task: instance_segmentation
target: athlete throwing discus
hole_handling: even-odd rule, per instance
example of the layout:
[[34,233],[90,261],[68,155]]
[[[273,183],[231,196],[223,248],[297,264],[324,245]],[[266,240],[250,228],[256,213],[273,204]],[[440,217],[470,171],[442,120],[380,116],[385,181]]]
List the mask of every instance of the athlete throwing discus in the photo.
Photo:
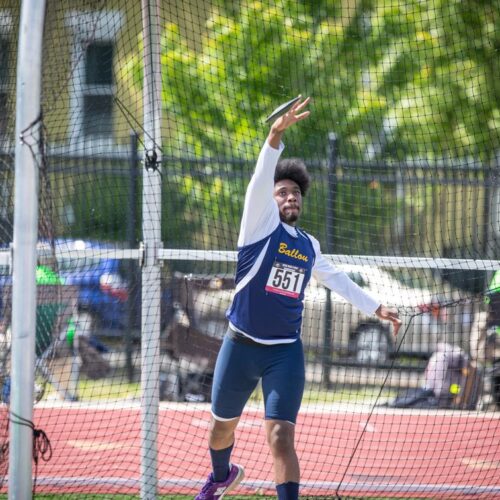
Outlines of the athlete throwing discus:
[[396,336],[401,324],[397,312],[382,305],[359,287],[344,273],[336,268],[323,257],[318,240],[299,228],[297,224],[310,180],[305,164],[299,159],[278,160],[284,148],[282,140],[285,130],[310,116],[307,107],[310,100],[300,98],[288,111],[274,122],[259,156],[255,170],[247,189],[238,242],[238,258],[233,302],[227,313],[229,325],[216,362],[212,392],[212,414],[209,435],[209,450],[213,469],[196,500],[216,500],[223,497],[240,483],[244,476],[243,467],[229,462],[235,442],[235,430],[249,397],[261,379],[265,409],[265,431],[273,459],[275,480],[278,500],[296,500],[299,495],[300,470],[294,442],[296,420],[303,394],[305,379],[305,367],[301,333],[304,291],[312,276],[364,312],[392,322]]

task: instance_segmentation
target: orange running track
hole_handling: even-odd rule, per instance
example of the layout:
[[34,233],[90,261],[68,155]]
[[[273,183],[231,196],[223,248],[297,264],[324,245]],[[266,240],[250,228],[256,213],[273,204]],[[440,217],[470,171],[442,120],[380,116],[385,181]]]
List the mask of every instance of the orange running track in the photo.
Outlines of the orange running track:
[[[302,495],[309,497],[317,495],[333,499],[335,495],[436,498],[469,498],[500,499],[500,413],[376,409],[370,417],[370,406],[363,411],[358,408],[337,406],[316,411],[303,407],[297,425],[297,447],[302,469]],[[141,413],[136,403],[109,405],[61,404],[35,408],[34,425],[48,434],[53,450],[53,457],[47,462],[40,460],[37,470],[36,492],[69,493],[138,493],[140,489]],[[208,404],[161,404],[158,433],[158,481],[160,494],[193,494],[200,488],[209,472],[209,462],[206,439],[210,414]],[[266,444],[260,409],[247,409],[238,428],[232,460],[245,466],[246,476],[236,493],[241,494],[274,493],[272,463]]]

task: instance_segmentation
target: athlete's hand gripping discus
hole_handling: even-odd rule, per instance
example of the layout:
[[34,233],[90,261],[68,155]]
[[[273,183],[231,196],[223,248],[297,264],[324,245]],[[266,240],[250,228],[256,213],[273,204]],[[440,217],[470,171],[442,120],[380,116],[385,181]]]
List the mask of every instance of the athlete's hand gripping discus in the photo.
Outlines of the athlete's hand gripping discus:
[[301,98],[301,96],[297,96],[291,100],[282,104],[275,109],[266,119],[265,122],[268,123],[275,120],[290,110],[293,105]]

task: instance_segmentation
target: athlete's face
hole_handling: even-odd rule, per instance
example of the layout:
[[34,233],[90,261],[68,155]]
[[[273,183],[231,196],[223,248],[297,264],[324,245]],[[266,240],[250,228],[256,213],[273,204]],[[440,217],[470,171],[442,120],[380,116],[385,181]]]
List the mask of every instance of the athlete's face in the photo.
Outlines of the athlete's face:
[[274,198],[279,206],[280,219],[287,224],[294,225],[298,219],[301,211],[302,201],[302,197],[300,189],[297,183],[289,179],[285,179],[277,182],[274,187]]

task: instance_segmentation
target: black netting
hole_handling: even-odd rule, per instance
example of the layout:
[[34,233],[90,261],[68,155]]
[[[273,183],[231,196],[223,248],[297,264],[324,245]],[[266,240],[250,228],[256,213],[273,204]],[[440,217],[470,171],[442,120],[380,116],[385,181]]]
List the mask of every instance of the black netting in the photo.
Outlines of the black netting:
[[[305,199],[300,226],[319,240],[323,253],[356,283],[384,304],[396,307],[403,323],[397,340],[388,324],[364,313],[313,279],[305,294],[302,333],[306,363],[306,387],[296,429],[303,498],[499,498],[499,326],[494,320],[499,289],[500,231],[499,5],[494,2],[402,1],[162,1],[153,19],[159,33],[157,40],[144,30],[143,17],[154,5],[138,1],[48,0],[44,25],[40,118],[22,133],[39,171],[36,354],[34,424],[49,436],[54,454],[36,467],[36,493],[79,498],[141,493],[141,478],[157,475],[157,494],[176,499],[199,491],[211,469],[207,438],[215,361],[228,326],[225,315],[235,294],[236,252],[246,190],[270,127],[264,120],[278,105],[298,95],[311,96],[310,116],[285,132],[283,157],[303,158],[313,179]],[[14,207],[16,74],[21,2],[3,1],[0,12],[0,491],[6,491],[11,360],[12,254]],[[246,476],[235,495],[274,495],[273,464],[262,423],[264,404],[259,385],[251,397],[238,427],[232,459],[246,467]],[[153,373],[159,406],[157,431],[141,390]],[[141,446],[157,451],[157,471],[141,470]],[[150,46],[160,52],[158,66],[143,48]],[[151,301],[146,279],[161,288]],[[140,441],[149,417],[153,436]],[[144,340],[153,330],[158,351]]]

